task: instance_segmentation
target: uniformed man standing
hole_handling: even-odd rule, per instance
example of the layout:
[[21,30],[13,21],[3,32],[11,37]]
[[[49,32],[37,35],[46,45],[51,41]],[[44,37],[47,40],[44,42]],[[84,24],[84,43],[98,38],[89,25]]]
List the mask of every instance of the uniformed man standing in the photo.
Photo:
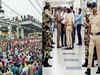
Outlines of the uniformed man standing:
[[83,20],[82,9],[80,7],[78,10],[78,13],[76,17],[77,30],[78,42],[77,46],[78,45],[81,46],[82,44],[82,43],[81,30]]
[[92,14],[89,18],[90,22],[91,23],[87,25],[90,25],[90,38],[89,36],[90,40],[89,45],[89,50],[88,63],[88,67],[86,72],[84,72],[88,75],[91,75],[91,69],[93,56],[94,50],[95,45],[96,47],[98,59],[98,69],[96,73],[99,73],[100,75],[100,20],[99,22],[100,18],[100,15],[97,11],[97,5],[94,1],[92,4],[92,7],[91,7],[93,11],[93,16]]
[[66,32],[67,38],[66,37],[67,41],[67,47],[68,49],[72,49],[72,37],[73,25],[73,16],[69,8],[68,7],[67,12],[68,12],[65,17]]
[[84,23],[85,31],[84,38],[85,42],[84,40],[85,44],[85,63],[81,66],[83,67],[87,67],[88,63],[88,59],[89,47],[89,28],[86,24],[86,23],[89,24],[89,16],[91,15],[90,8],[91,4],[89,2],[87,5],[88,8],[85,10],[84,15]]
[[49,65],[48,60],[50,56],[48,56],[50,52],[52,49],[51,50],[52,46],[52,39],[51,26],[52,22],[51,19],[52,21],[50,13],[50,7],[49,3],[46,3],[46,7],[45,5],[44,10],[42,14],[42,21],[43,21],[42,25],[43,23],[42,27],[43,31],[42,29],[42,45],[43,43],[42,47],[43,61],[43,65],[46,67],[51,67],[51,65]]

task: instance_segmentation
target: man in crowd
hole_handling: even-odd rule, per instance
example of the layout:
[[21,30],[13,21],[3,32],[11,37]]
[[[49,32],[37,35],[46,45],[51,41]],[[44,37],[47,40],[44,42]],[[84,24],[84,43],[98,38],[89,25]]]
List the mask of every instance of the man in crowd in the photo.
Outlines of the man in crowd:
[[18,69],[17,63],[14,63],[14,67],[13,65],[12,70],[13,75],[20,75]]
[[76,31],[75,22],[75,11],[73,10],[73,6],[71,6],[70,9],[71,13],[73,17],[73,24],[72,29],[73,27],[72,36],[72,48],[74,48],[75,38],[75,29]]
[[72,49],[72,37],[73,25],[73,16],[70,9],[68,7],[67,10],[67,14],[65,16],[65,25],[67,38],[67,47],[68,49]]
[[64,7],[63,9],[62,7],[61,18],[61,41],[62,47],[66,46],[66,31],[64,25],[65,27],[65,19],[66,11],[66,7]]
[[77,46],[78,45],[82,45],[82,41],[81,32],[82,21],[83,22],[82,10],[83,9],[79,8],[77,17],[76,17],[77,29],[78,42]]
[[32,65],[34,63],[31,61],[30,60],[29,69],[29,75],[34,75],[33,67],[34,68]]
[[56,13],[57,17],[57,48],[61,48],[60,43],[61,30],[61,8],[59,6],[57,9],[57,15]]

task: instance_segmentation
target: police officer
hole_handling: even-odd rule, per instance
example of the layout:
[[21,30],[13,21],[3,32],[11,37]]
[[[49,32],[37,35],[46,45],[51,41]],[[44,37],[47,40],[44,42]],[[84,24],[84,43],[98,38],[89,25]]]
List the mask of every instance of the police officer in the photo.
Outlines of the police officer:
[[100,20],[99,22],[100,18],[100,14],[98,14],[97,9],[97,5],[94,1],[91,6],[92,10],[93,10],[93,14],[89,17],[90,23],[87,25],[90,26],[90,35],[89,40],[90,38],[89,46],[89,50],[88,63],[88,67],[86,72],[84,72],[88,75],[91,75],[91,69],[93,56],[94,50],[95,45],[96,47],[98,59],[98,69],[96,73],[99,73],[100,75],[100,41],[99,43],[100,35]]
[[88,63],[88,58],[89,46],[89,38],[88,40],[89,36],[89,28],[86,24],[85,26],[85,23],[89,24],[89,17],[91,14],[90,9],[91,11],[91,3],[88,2],[87,5],[88,8],[85,10],[84,19],[85,31],[84,39],[85,41],[85,63],[81,66],[83,67],[87,67]]
[[[85,23],[89,24],[89,16],[92,15],[91,6],[92,3],[88,2],[87,5],[88,8],[86,10],[84,16],[86,18],[84,18],[85,32],[84,41],[85,39],[84,43],[85,41],[85,63],[81,66],[83,67],[87,67],[88,66],[88,62],[89,48],[89,39],[88,39],[90,34],[89,31],[90,27],[86,25],[85,24]],[[94,60],[97,60],[96,47],[94,47],[94,53],[92,61],[92,67],[94,67]]]
[[66,32],[67,38],[66,36],[67,42],[67,47],[68,49],[72,49],[72,37],[73,25],[73,16],[69,8],[68,7],[67,12],[68,12],[65,17],[65,22],[66,28]]
[[42,27],[43,31],[42,29],[42,45],[43,43],[42,47],[43,59],[43,63],[44,67],[51,67],[51,65],[49,65],[48,60],[48,59],[52,57],[48,56],[50,52],[51,51],[52,51],[51,47],[52,49],[52,39],[51,26],[52,22],[51,24],[52,20],[51,22],[52,18],[51,20],[50,10],[50,6],[49,3],[46,2],[46,4],[44,8],[44,10],[42,14],[42,21],[43,21],[42,25],[43,23]]

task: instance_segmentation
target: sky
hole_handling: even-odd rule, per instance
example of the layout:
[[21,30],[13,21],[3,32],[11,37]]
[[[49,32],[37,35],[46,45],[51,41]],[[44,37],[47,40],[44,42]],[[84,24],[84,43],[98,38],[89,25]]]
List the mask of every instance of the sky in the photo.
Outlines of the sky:
[[[21,16],[29,14],[33,16],[38,20],[41,22],[42,22],[42,9],[44,5],[43,1],[47,1],[45,0],[2,0],[2,6],[5,12],[5,16],[12,17],[16,16],[20,16],[23,15]],[[48,0],[51,1],[62,1],[60,0]],[[65,1],[69,1],[71,0],[67,0]]]
[[[42,22],[42,9],[44,5],[44,3],[43,2],[47,0],[2,0],[2,6],[5,12],[5,16],[11,17],[16,16],[18,16],[23,15],[21,16],[29,14],[33,16],[38,20],[41,22]],[[75,5],[76,7],[80,7],[80,2],[79,1],[81,0],[72,0],[73,1],[75,1]],[[67,1],[71,1],[71,0],[48,0],[48,1]]]
[[42,2],[44,1],[40,0],[2,0],[2,6],[5,12],[5,16],[9,17],[18,16],[23,15],[21,16],[29,14],[33,16],[38,20],[41,22],[42,22],[42,6],[43,8]]

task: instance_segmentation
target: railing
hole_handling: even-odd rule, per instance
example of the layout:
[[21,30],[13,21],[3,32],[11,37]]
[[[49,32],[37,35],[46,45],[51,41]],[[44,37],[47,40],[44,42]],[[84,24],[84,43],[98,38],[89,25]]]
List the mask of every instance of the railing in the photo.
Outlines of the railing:
[[12,20],[12,22],[0,20],[0,25],[8,27],[6,26],[11,25],[17,25],[15,26],[22,25],[30,25],[31,24],[37,27],[42,28],[42,25],[37,23],[30,20],[23,21],[13,22]]
[[30,25],[31,24],[36,26],[40,28],[42,28],[42,25],[40,25],[36,23],[29,20],[21,22],[18,24],[23,25]]
[[15,25],[18,26],[18,24],[23,25],[23,24],[26,25],[31,24],[36,26],[40,28],[42,28],[42,23],[41,23],[32,16],[28,15],[26,16],[21,16],[21,19],[19,19],[18,15],[17,17],[13,17],[12,20],[9,18],[2,16],[0,18],[0,25],[5,26],[11,25]]

